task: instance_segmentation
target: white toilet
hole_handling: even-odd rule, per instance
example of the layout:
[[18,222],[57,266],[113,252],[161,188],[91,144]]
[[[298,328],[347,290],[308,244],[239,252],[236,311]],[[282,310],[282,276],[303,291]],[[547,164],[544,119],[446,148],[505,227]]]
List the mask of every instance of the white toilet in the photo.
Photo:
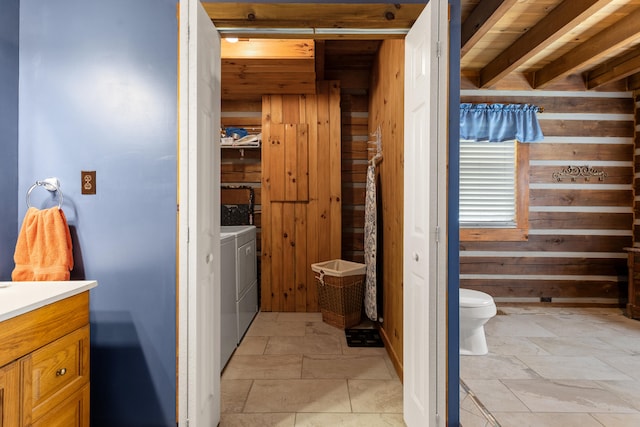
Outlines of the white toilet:
[[461,355],[484,355],[488,353],[484,329],[484,324],[497,313],[495,302],[491,296],[483,292],[467,289],[459,289],[460,309],[459,317],[460,321],[460,335],[459,346]]

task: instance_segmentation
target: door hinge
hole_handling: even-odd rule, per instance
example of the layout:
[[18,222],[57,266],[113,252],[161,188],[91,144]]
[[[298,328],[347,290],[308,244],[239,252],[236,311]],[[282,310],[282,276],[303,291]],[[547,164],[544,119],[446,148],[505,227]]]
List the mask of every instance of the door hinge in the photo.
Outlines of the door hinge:
[[435,242],[438,243],[439,243],[440,237],[440,226],[436,226],[435,231]]
[[442,44],[441,41],[437,41],[436,44],[436,57],[439,58],[441,57],[441,48]]

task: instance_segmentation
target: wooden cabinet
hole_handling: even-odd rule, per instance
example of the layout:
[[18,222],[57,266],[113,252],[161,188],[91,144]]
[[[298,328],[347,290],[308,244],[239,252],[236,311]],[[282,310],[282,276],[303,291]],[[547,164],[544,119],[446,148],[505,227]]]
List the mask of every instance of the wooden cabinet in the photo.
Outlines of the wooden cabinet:
[[342,212],[340,86],[338,81],[318,82],[316,95],[264,95],[262,106],[262,131],[263,135],[261,203],[261,311],[310,312],[319,312],[315,278],[310,264],[341,257],[342,233]]
[[15,362],[0,369],[0,427],[9,427],[19,425],[20,403],[19,395],[20,385],[19,363]]
[[0,427],[40,426],[80,427],[89,426],[89,370],[90,366],[89,347],[89,297],[87,291],[4,321],[0,325],[0,358],[5,365],[0,369]]

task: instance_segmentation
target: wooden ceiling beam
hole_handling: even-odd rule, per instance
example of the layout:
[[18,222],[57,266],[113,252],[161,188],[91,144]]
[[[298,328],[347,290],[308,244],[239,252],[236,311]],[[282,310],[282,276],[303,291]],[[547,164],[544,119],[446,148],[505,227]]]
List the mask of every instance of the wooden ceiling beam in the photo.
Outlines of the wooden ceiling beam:
[[217,27],[252,28],[327,28],[338,29],[342,28],[387,29],[410,29],[426,4],[402,4],[364,3],[358,4],[292,3],[222,3],[204,2],[203,5],[209,16]]
[[640,72],[640,48],[637,48],[620,57],[605,63],[589,72],[585,73],[585,82],[588,89],[593,89],[608,83],[626,78]]
[[594,13],[611,2],[611,0],[565,0],[487,65],[480,72],[480,87],[490,87],[526,61],[539,53]]
[[640,28],[637,24],[640,20],[640,8],[639,8],[618,21],[605,30],[601,31],[562,56],[540,69],[530,74],[529,79],[533,88],[540,89],[544,87],[555,80],[568,74],[585,63],[591,61],[606,57],[612,52],[637,39],[640,34]]
[[466,20],[462,23],[461,30],[461,58],[465,56],[469,51],[496,23],[518,0],[485,0],[478,3]]

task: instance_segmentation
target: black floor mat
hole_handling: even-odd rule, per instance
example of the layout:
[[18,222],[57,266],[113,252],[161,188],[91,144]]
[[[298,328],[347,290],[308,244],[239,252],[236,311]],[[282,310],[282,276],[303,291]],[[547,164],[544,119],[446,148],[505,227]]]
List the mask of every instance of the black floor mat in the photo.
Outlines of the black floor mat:
[[349,347],[384,347],[384,345],[377,329],[346,329],[345,332],[347,343]]

